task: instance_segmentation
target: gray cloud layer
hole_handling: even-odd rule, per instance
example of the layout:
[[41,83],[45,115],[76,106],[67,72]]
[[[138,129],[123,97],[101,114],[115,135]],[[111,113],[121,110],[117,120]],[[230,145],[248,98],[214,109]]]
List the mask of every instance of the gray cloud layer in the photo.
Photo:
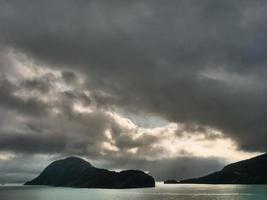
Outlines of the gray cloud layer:
[[[55,1],[50,4],[39,1],[1,1],[0,23],[2,28],[0,32],[2,45],[15,48],[42,62],[48,63],[53,66],[61,66],[84,72],[88,75],[88,85],[97,95],[100,90],[108,94],[108,98],[101,96],[101,103],[122,105],[128,109],[136,110],[161,116],[171,121],[202,124],[220,129],[237,140],[241,148],[248,150],[266,150],[266,97],[266,44],[265,13],[267,6],[263,1],[213,1],[207,0],[200,2],[191,0],[175,2],[149,1]],[[251,143],[251,137],[256,141]]]

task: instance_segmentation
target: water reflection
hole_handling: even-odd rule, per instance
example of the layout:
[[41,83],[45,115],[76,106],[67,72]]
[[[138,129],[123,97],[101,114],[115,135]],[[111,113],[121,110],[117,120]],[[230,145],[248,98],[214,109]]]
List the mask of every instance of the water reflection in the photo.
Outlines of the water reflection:
[[4,200],[16,200],[20,199],[31,200],[83,200],[87,199],[96,200],[135,200],[139,199],[148,200],[267,200],[267,185],[256,185],[252,186],[244,185],[165,185],[161,183],[157,183],[157,188],[135,189],[125,189],[121,190],[103,189],[84,189],[62,188],[31,186],[4,186],[0,187],[0,197]]

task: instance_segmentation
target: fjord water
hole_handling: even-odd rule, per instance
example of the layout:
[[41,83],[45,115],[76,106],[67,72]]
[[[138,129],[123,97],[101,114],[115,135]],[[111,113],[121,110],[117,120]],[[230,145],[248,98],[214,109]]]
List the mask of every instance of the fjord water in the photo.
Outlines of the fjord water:
[[267,200],[267,185],[181,185],[165,185],[158,182],[156,188],[132,189],[81,189],[69,188],[32,186],[0,186],[0,198],[4,200],[16,200],[20,199],[27,200],[88,200],[86,199],[95,200],[177,200],[248,200]]

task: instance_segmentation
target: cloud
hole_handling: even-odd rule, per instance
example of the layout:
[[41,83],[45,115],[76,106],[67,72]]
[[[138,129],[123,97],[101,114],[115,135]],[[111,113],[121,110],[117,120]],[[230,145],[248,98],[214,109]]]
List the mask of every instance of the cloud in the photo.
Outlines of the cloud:
[[[159,1],[110,2],[100,1],[77,1],[74,6],[72,1],[56,1],[52,4],[45,4],[40,1],[22,2],[1,2],[1,9],[0,22],[2,28],[0,32],[2,46],[10,47],[17,51],[22,52],[39,62],[45,63],[51,67],[68,69],[82,73],[86,76],[88,87],[98,99],[98,103],[109,107],[115,105],[133,112],[156,115],[173,122],[192,123],[216,128],[235,139],[239,144],[240,148],[253,151],[257,150],[262,151],[266,150],[267,143],[265,122],[266,116],[266,83],[265,79],[266,51],[266,29],[264,25],[266,4],[259,1],[214,1],[206,0],[201,3],[194,1],[184,1],[163,3]],[[64,74],[65,79],[73,79],[72,74]],[[255,142],[251,142],[252,136]]]
[[[17,152],[34,153],[53,153],[57,152],[62,153],[66,152],[69,153],[77,151],[81,153],[89,153],[88,149],[92,148],[96,152],[101,152],[102,142],[121,150],[120,155],[124,153],[134,151],[140,155],[144,154],[144,158],[150,151],[152,156],[154,150],[163,153],[166,147],[161,142],[177,139],[183,140],[192,139],[196,141],[210,141],[229,139],[220,132],[214,130],[208,127],[202,127],[198,125],[170,123],[164,125],[160,124],[155,127],[142,127],[137,125],[130,119],[111,109],[103,109],[96,103],[97,101],[87,89],[86,85],[83,86],[75,83],[66,82],[64,75],[55,71],[50,71],[41,75],[37,69],[41,67],[36,67],[36,73],[27,78],[24,77],[13,80],[8,76],[2,75],[0,91],[3,95],[0,107],[5,114],[1,119],[1,146],[2,150],[9,150]],[[38,107],[31,105],[27,106],[30,101],[37,102]],[[71,76],[78,80],[78,75],[72,74]],[[25,145],[33,143],[32,147]],[[26,71],[28,65],[24,65]],[[13,98],[15,103],[11,103]],[[46,111],[41,112],[37,110]]]
[[27,114],[40,115],[44,114],[46,112],[46,108],[43,102],[42,102],[37,99],[29,98],[31,99],[24,100],[15,95],[15,92],[19,86],[17,86],[8,81],[4,79],[0,79],[0,106],[6,108],[4,109],[13,108],[11,109],[16,109]]

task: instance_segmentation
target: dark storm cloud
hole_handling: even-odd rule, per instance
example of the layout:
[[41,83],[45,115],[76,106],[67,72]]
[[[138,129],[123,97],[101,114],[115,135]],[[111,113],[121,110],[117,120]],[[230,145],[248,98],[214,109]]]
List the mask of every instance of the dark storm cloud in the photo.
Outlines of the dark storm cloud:
[[[5,109],[16,110],[27,115],[36,115],[40,116],[45,114],[46,112],[47,114],[47,106],[41,101],[35,98],[30,98],[25,100],[19,97],[14,94],[18,89],[18,87],[22,87],[17,85],[4,78],[2,80],[0,76],[0,107],[4,108]],[[25,84],[27,85],[28,88],[30,82],[29,82]]]
[[[205,0],[200,2],[196,0],[174,1],[56,1],[51,3],[36,1],[1,1],[0,8],[0,33],[2,46],[11,47],[18,51],[24,52],[39,62],[80,72],[87,75],[88,86],[92,91],[92,95],[96,95],[101,103],[106,106],[111,104],[123,107],[133,112],[154,114],[175,122],[192,123],[213,127],[222,130],[236,140],[242,149],[263,151],[267,149],[267,127],[265,122],[267,117],[266,66],[267,62],[266,27],[266,13],[267,6],[264,1],[231,1]],[[74,79],[70,74],[63,74],[66,79]]]
[[50,76],[46,76],[41,78],[36,79],[32,79],[26,80],[25,81],[20,84],[22,84],[21,87],[24,87],[29,90],[35,90],[39,91],[43,93],[48,93],[51,87],[51,84],[52,80],[48,77]]
[[66,138],[63,137],[65,136],[60,136],[56,134],[46,135],[42,134],[14,133],[5,133],[1,132],[0,143],[0,150],[15,152],[24,153],[57,153],[61,152],[66,149]]
[[[103,142],[110,142],[110,140],[105,134],[105,130],[110,130],[114,145],[119,150],[122,156],[129,148],[142,148],[142,152],[151,147],[149,145],[160,141],[156,136],[145,135],[136,139],[132,137],[137,133],[137,129],[128,128],[117,122],[115,118],[100,110],[93,110],[88,113],[82,113],[74,109],[75,103],[80,103],[84,106],[91,106],[91,99],[82,92],[78,90],[66,90],[61,91],[54,87],[52,83],[61,84],[66,80],[62,77],[55,78],[52,74],[45,74],[34,78],[12,81],[3,75],[0,84],[0,94],[2,94],[0,100],[0,110],[2,114],[0,118],[0,151],[18,154],[54,154],[67,155],[69,154],[86,155],[94,158],[101,155],[102,150],[106,153],[115,153],[108,149],[103,149]],[[23,95],[17,95],[23,91],[27,96],[26,100]],[[42,94],[47,100],[45,101],[41,100]],[[35,101],[36,104],[30,103]],[[57,113],[53,112],[57,109]]]
[[63,71],[62,74],[63,81],[64,79],[67,83],[76,82],[77,81],[77,77],[74,72],[68,71]]

